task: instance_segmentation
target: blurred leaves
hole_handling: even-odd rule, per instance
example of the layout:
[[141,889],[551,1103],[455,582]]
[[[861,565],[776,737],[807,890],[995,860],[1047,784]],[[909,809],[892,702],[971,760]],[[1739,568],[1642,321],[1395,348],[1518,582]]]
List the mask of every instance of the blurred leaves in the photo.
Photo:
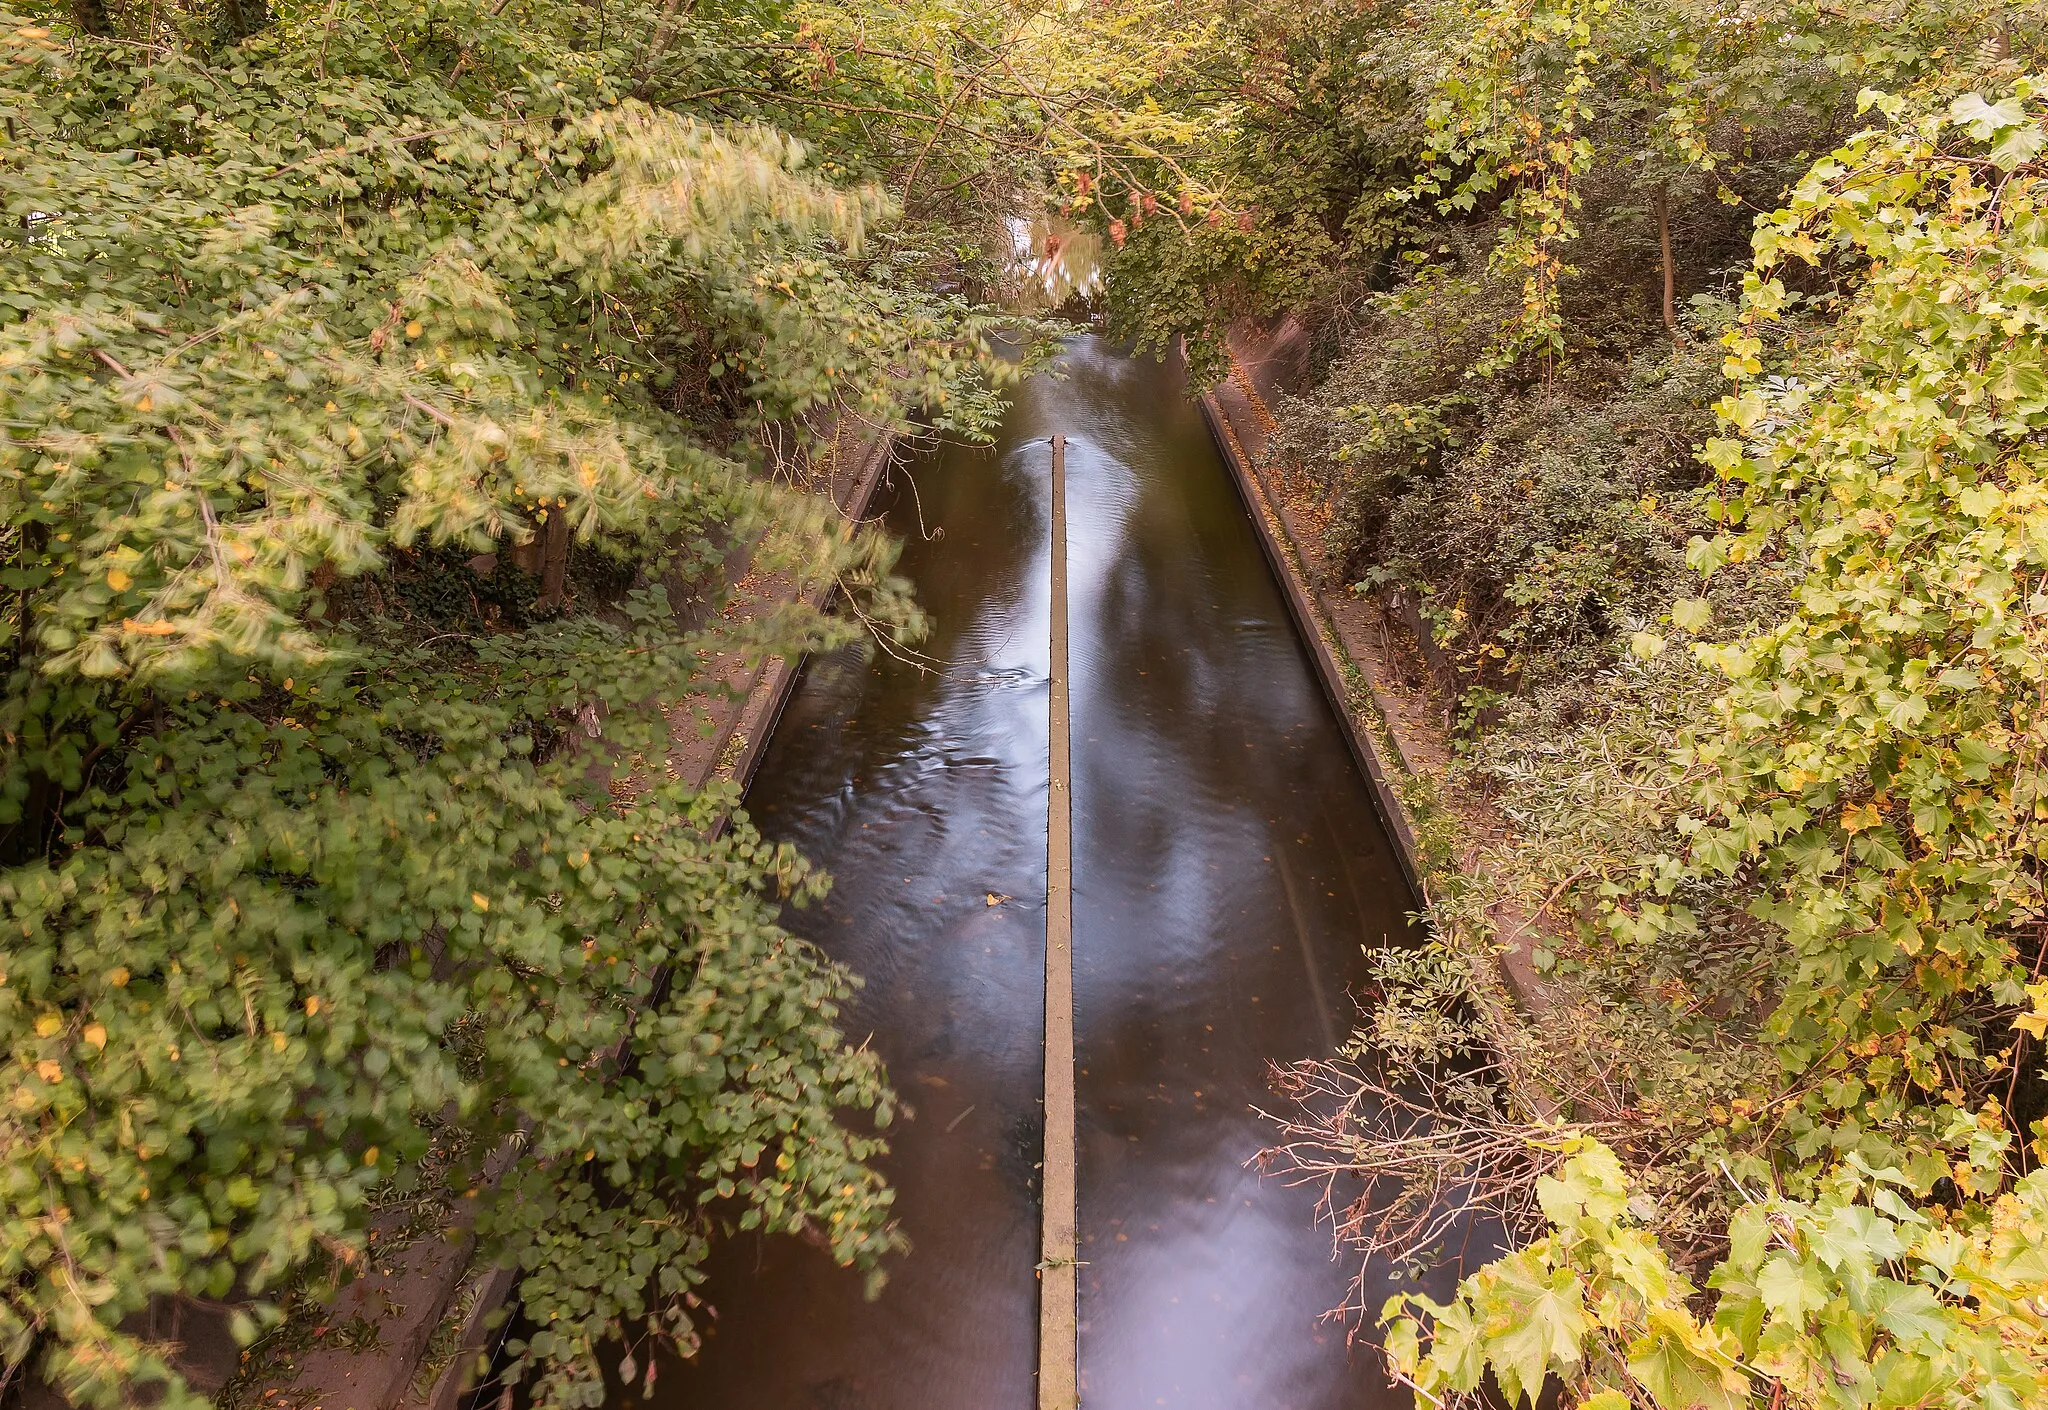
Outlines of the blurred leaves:
[[[805,115],[753,44],[788,7],[438,2],[415,6],[258,5],[118,7],[107,40],[0,12],[0,422],[0,915],[0,1035],[13,1081],[0,1125],[0,1344],[81,1404],[199,1403],[131,1319],[158,1297],[233,1298],[249,1335],[349,1272],[380,1201],[477,1195],[486,1255],[521,1267],[532,1336],[514,1351],[540,1405],[598,1404],[597,1347],[633,1329],[693,1347],[705,1249],[728,1226],[806,1233],[866,1270],[898,1245],[889,1193],[870,1167],[893,1104],[878,1061],[835,1026],[853,980],[778,926],[780,906],[820,895],[825,881],[746,823],[731,787],[677,779],[670,726],[723,699],[707,666],[720,651],[791,655],[919,626],[886,541],[786,483],[791,463],[830,475],[832,448],[924,423],[974,436],[1000,412],[1002,318],[977,300],[991,268],[968,237],[900,223],[899,202],[849,170],[886,172],[890,153],[816,149],[770,120]],[[735,557],[800,589],[841,589],[863,605],[859,623],[791,603],[728,619]],[[763,99],[743,117],[661,101],[682,66],[753,76]],[[495,1183],[486,1162],[525,1149]]]

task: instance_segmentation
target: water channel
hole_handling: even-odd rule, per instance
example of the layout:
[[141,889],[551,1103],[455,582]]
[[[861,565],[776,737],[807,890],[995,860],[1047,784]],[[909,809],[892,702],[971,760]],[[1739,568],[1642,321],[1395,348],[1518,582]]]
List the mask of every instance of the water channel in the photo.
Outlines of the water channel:
[[769,836],[793,841],[837,878],[828,900],[788,921],[866,979],[847,1024],[856,1038],[870,1034],[916,1117],[897,1126],[887,1168],[913,1248],[871,1303],[858,1277],[796,1240],[739,1239],[715,1258],[707,1291],[719,1311],[698,1360],[665,1370],[655,1400],[671,1410],[1016,1410],[1035,1404],[1047,789],[1049,435],[1067,435],[1072,679],[1082,1404],[1093,1410],[1322,1410],[1408,1403],[1322,1313],[1340,1301],[1347,1276],[1306,1192],[1261,1179],[1244,1164],[1262,1146],[1267,1063],[1329,1052],[1348,1030],[1366,947],[1400,932],[1412,900],[1245,516],[1177,370],[1077,338],[1055,371],[1024,386],[994,448],[945,447],[898,470],[885,512],[936,631],[923,647],[942,669],[852,652],[810,663],[753,785],[748,807]]

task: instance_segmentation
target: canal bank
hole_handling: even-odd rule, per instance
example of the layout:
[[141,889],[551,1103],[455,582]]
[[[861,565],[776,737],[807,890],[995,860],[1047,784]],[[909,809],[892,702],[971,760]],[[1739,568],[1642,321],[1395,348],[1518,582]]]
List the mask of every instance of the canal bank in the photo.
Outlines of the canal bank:
[[1036,1403],[1047,873],[1050,437],[1066,435],[1071,613],[1079,1387],[1086,1406],[1323,1407],[1399,1404],[1375,1359],[1321,1315],[1343,1301],[1347,1279],[1308,1192],[1261,1180],[1247,1164],[1266,1142],[1267,1064],[1329,1053],[1349,1030],[1369,948],[1401,937],[1415,902],[1375,803],[1204,422],[1175,368],[1121,357],[1095,339],[1078,339],[1056,371],[1024,386],[993,450],[945,447],[906,466],[881,506],[936,630],[925,662],[849,653],[811,663],[770,746],[748,807],[769,837],[793,842],[838,878],[829,900],[789,922],[867,980],[846,1024],[882,1052],[915,1117],[895,1130],[886,1168],[913,1248],[876,1301],[819,1250],[792,1240],[735,1239],[713,1260],[705,1345],[695,1363],[663,1364],[654,1402],[681,1407],[1020,1407]]
[[[1499,1050],[1515,1049],[1513,1010],[1534,1017],[1550,1006],[1534,956],[1553,920],[1539,903],[1516,895],[1487,860],[1494,848],[1513,845],[1512,830],[1486,800],[1452,784],[1456,690],[1444,680],[1422,620],[1397,591],[1363,596],[1334,573],[1322,550],[1313,506],[1305,504],[1288,466],[1272,464],[1265,450],[1275,422],[1268,403],[1299,387],[1306,358],[1307,331],[1290,318],[1270,328],[1240,324],[1228,336],[1231,376],[1200,397],[1203,414],[1313,659],[1317,673],[1420,897],[1433,903],[1447,891],[1466,891],[1462,878],[1481,877],[1487,894],[1470,926],[1476,986]],[[1518,1094],[1534,1108],[1550,1109],[1551,1098],[1532,1089]]]

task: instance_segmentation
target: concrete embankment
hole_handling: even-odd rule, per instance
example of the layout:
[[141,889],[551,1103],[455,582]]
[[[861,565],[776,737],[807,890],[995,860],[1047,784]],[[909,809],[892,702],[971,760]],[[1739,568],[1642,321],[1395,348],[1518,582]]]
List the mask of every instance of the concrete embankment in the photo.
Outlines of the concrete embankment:
[[[1233,375],[1201,398],[1203,413],[1285,594],[1296,623],[1417,894],[1429,900],[1451,871],[1478,869],[1486,842],[1499,840],[1504,826],[1481,799],[1458,795],[1449,782],[1454,714],[1428,657],[1432,647],[1398,597],[1355,594],[1326,559],[1315,514],[1268,463],[1267,444],[1277,425],[1268,402],[1301,384],[1306,356],[1306,331],[1290,318],[1270,330],[1242,326],[1228,338]],[[1511,902],[1501,901],[1489,907],[1490,941],[1506,991],[1524,1013],[1540,1013],[1547,1004],[1532,954],[1542,934],[1537,917]]]

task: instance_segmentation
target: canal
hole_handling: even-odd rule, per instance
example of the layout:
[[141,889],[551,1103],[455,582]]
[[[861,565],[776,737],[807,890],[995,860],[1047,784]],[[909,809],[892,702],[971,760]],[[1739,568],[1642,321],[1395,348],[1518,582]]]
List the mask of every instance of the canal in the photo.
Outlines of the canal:
[[1121,357],[1096,338],[1078,338],[1055,370],[1025,384],[994,448],[943,447],[900,468],[883,506],[934,629],[921,662],[848,652],[810,662],[748,798],[765,833],[794,843],[836,877],[828,900],[787,920],[866,980],[846,1023],[856,1040],[870,1034],[915,1117],[896,1126],[886,1167],[912,1247],[871,1302],[859,1278],[797,1240],[736,1239],[716,1255],[706,1291],[718,1311],[695,1363],[665,1368],[655,1400],[676,1410],[1021,1410],[1035,1403],[1046,864],[1049,436],[1068,437],[1082,1403],[1092,1410],[1320,1410],[1398,1403],[1375,1358],[1321,1316],[1343,1298],[1347,1277],[1305,1191],[1262,1180],[1245,1164],[1263,1145],[1267,1063],[1329,1053],[1348,1031],[1367,948],[1400,934],[1413,902],[1219,457],[1173,366]]

